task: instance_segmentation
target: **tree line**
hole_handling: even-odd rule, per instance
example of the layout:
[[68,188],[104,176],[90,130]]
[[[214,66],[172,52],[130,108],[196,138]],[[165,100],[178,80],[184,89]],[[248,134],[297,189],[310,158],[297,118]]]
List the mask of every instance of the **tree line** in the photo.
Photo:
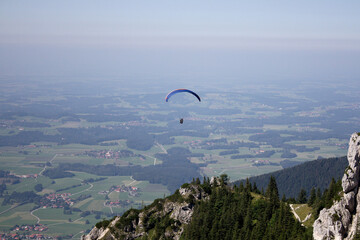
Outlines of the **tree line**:
[[[328,187],[332,180],[332,178],[337,179],[341,178],[344,173],[344,169],[349,165],[346,156],[334,158],[316,160],[300,164],[295,166],[271,173],[249,178],[249,181],[256,184],[259,189],[264,189],[271,176],[273,176],[279,184],[279,191],[280,195],[285,195],[290,198],[296,198],[301,189],[304,189],[309,196],[312,187],[319,188],[322,192]],[[247,180],[240,180],[233,183],[237,185]]]

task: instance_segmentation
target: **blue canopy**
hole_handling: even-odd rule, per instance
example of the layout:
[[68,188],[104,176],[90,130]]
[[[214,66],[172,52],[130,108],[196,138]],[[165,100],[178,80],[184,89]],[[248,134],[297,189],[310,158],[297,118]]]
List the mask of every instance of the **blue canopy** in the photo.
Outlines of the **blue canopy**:
[[167,103],[169,99],[172,95],[182,92],[187,92],[194,95],[199,101],[200,103],[201,101],[201,100],[199,96],[194,92],[190,90],[186,89],[178,89],[174,90],[167,94],[166,98],[165,99]]

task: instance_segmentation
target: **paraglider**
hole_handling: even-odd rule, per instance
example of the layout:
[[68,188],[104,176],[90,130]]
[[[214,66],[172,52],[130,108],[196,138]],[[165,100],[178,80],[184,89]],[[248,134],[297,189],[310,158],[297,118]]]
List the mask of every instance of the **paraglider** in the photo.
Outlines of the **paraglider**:
[[[165,99],[167,103],[172,95],[173,97],[173,95],[178,93],[185,92],[189,93],[195,96],[199,101],[200,103],[201,101],[201,99],[198,94],[190,90],[186,89],[176,89],[172,91],[167,94],[166,98]],[[183,124],[184,120],[182,117],[180,120],[180,124]]]
[[167,103],[171,96],[173,96],[175,94],[183,92],[187,92],[195,96],[199,101],[200,103],[201,101],[201,100],[199,96],[199,95],[192,91],[187,89],[178,89],[174,90],[167,94],[166,98],[165,99]]

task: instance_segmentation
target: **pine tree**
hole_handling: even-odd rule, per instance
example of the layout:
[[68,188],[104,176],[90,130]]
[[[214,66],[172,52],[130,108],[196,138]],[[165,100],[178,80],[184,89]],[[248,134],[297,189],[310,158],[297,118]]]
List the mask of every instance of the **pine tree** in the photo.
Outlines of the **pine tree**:
[[252,191],[258,194],[260,194],[260,192],[257,187],[256,183],[255,181],[252,187]]
[[311,206],[315,203],[316,199],[316,192],[315,187],[313,187],[310,192],[310,195],[308,201],[308,205]]
[[220,181],[222,185],[227,185],[230,179],[229,178],[227,174],[222,174],[220,177]]
[[239,222],[237,221],[236,220],[235,224],[232,234],[232,239],[239,239],[239,232],[240,234],[239,226]]
[[246,180],[245,189],[246,189],[251,192],[252,190],[252,186],[248,178]]
[[299,193],[298,197],[297,202],[303,204],[307,202],[307,194],[305,189],[301,189],[301,191]]
[[196,185],[200,185],[201,183],[200,179],[198,178],[196,178],[195,183]]
[[325,199],[325,207],[327,208],[331,207],[332,203],[333,203],[332,199],[335,197],[336,193],[336,182],[334,178],[332,178],[328,191],[326,192]]
[[239,187],[239,192],[243,192],[244,191],[244,187],[243,182],[240,182]]
[[265,196],[269,199],[272,209],[278,208],[280,203],[279,197],[278,190],[275,178],[272,176],[271,175],[268,187],[266,191],[266,192]]

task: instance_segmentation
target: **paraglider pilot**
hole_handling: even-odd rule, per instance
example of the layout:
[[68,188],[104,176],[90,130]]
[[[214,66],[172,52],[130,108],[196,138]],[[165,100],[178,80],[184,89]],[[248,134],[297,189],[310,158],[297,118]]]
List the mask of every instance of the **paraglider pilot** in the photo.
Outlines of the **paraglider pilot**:
[[[199,96],[199,95],[192,91],[187,89],[176,89],[167,94],[166,98],[165,99],[167,103],[169,99],[172,95],[182,92],[186,92],[191,94],[195,96],[199,101],[200,103],[201,101],[201,100]],[[180,124],[183,124],[183,118],[180,119]]]

